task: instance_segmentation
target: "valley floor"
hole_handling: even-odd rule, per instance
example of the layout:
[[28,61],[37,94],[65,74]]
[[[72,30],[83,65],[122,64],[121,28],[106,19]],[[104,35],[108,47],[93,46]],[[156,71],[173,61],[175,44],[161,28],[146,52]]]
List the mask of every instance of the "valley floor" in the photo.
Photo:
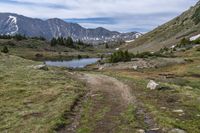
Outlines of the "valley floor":
[[[84,71],[70,71],[63,68],[55,68],[51,67],[45,68],[39,68],[40,62],[36,62],[5,54],[0,54],[0,114],[0,132],[33,132],[42,133],[49,132],[72,133],[125,133],[123,132],[132,133],[184,133],[200,133],[200,81],[199,77],[200,73],[200,58],[199,52],[192,51],[186,51],[184,55],[178,53],[176,54],[186,59],[186,62],[178,64],[156,68],[140,69],[136,71],[131,69],[123,70],[114,70],[110,69],[106,70]],[[161,88],[153,90],[147,89],[147,85],[150,80],[153,80],[161,85]]]

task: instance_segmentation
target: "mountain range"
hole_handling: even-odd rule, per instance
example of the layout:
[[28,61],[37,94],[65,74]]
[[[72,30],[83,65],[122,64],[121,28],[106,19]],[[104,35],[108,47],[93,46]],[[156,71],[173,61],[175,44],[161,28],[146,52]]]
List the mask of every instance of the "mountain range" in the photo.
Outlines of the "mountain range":
[[172,20],[158,27],[152,31],[143,35],[143,36],[137,39],[133,42],[127,43],[127,44],[124,48],[136,53],[139,52],[149,51],[152,52],[157,51],[164,47],[172,47],[180,42],[180,40],[184,38],[188,39],[198,37],[200,37],[200,2],[199,2],[194,6],[192,7],[188,10],[183,13]]
[[85,42],[92,43],[99,43],[115,41],[123,40],[124,41],[130,41],[135,39],[142,35],[141,33],[137,32],[122,33],[115,31],[110,31],[106,29],[101,27],[94,29],[87,29],[83,27],[76,23],[68,23],[61,19],[56,18],[45,20],[34,18],[26,17],[21,15],[10,13],[0,13],[0,34],[3,35],[9,35],[20,34],[25,35],[31,37],[43,37],[49,40],[53,38],[53,37],[57,38],[58,37],[72,37],[74,41],[75,40],[81,40]]

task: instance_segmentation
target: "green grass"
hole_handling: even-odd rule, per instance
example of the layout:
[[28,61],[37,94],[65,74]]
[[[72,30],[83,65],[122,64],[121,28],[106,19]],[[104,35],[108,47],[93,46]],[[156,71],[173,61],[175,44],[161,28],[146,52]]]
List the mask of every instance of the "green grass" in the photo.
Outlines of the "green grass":
[[[37,40],[33,39],[29,39],[20,41],[18,41],[11,39],[0,39],[0,51],[2,50],[4,46],[7,46],[10,54],[22,57],[27,59],[36,60],[65,60],[75,58],[77,58],[78,55],[81,55],[83,57],[99,57],[104,54],[113,51],[112,49],[105,49],[100,46],[92,47],[85,47],[78,49],[69,48],[65,46],[59,46],[51,47],[49,43],[45,41]],[[41,57],[36,56],[38,53],[40,56]]]
[[136,113],[136,109],[133,105],[129,105],[127,109],[123,110],[125,111],[121,113],[121,116],[119,116],[118,121],[119,125],[117,133],[118,131],[118,133],[131,132],[135,132],[137,127],[139,127],[140,123],[139,124],[137,118]]
[[[146,88],[147,84],[149,80],[143,76],[135,74],[120,72],[104,72],[104,74],[114,77],[128,85],[132,88],[132,91],[136,97],[138,101],[142,103],[143,107],[159,126],[160,128],[164,128],[169,130],[173,128],[177,128],[182,129],[188,132],[197,133],[199,133],[200,129],[199,123],[200,123],[199,114],[200,116],[200,108],[199,104],[200,90],[198,86],[200,85],[199,79],[193,80],[185,77],[189,84],[182,84],[180,87],[179,83],[181,82],[180,80],[178,84],[175,83],[177,82],[172,83],[168,83],[163,81],[156,80],[162,85],[167,86],[172,89],[166,90],[150,90]],[[135,119],[134,117],[134,113],[131,114],[133,115],[128,115],[127,114],[128,118],[133,119],[133,124],[141,123],[144,121],[141,119]],[[178,110],[181,109],[185,112],[183,116],[179,115],[179,113],[174,113],[173,110]],[[147,75],[152,78],[155,76]],[[143,128],[144,129],[147,125],[144,125]],[[167,109],[162,109],[164,107]]]
[[0,132],[7,132],[11,133],[18,132],[34,132],[41,133],[50,132],[54,132],[54,129],[68,122],[68,119],[64,119],[64,114],[69,111],[72,106],[73,106],[74,102],[80,95],[84,94],[85,90],[84,85],[70,77],[67,71],[58,69],[56,68],[52,68],[48,71],[34,69],[32,66],[37,65],[42,63],[26,60],[18,57],[2,54],[0,52],[0,117]]
[[81,114],[80,113],[81,117],[80,120],[80,124],[77,130],[77,133],[92,133],[96,127],[96,123],[102,119],[103,119],[103,118],[108,111],[109,113],[110,108],[108,106],[104,106],[103,104],[107,104],[102,102],[102,105],[99,105],[99,106],[95,103],[98,101],[103,101],[103,95],[99,93],[96,94],[98,95],[94,97],[96,98],[89,97],[83,102]]

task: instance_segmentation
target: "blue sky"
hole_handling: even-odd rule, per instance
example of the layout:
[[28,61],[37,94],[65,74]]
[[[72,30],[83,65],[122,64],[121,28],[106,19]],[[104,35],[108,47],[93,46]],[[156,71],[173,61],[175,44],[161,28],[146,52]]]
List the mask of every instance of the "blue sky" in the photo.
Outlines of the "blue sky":
[[188,9],[195,4],[199,0],[0,0],[0,12],[8,12],[21,14],[30,17],[45,19],[52,18],[59,18],[63,19],[68,22],[74,22],[78,23],[84,27],[89,28],[104,27],[110,30],[121,31],[119,32],[137,31],[145,33],[168,21],[173,18],[177,16],[184,11]]

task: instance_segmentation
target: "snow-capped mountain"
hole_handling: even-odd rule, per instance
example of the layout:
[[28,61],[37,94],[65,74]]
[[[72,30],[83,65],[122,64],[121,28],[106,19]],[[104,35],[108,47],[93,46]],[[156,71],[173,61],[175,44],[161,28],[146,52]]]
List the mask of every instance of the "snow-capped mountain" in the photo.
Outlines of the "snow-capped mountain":
[[33,37],[39,36],[44,37],[49,40],[53,38],[54,37],[71,37],[75,40],[81,40],[85,42],[94,43],[99,43],[119,40],[128,41],[133,40],[141,36],[143,34],[136,32],[125,33],[121,33],[114,31],[110,31],[101,27],[94,29],[88,29],[84,28],[78,24],[74,23],[68,23],[60,19],[55,18],[53,19],[44,20],[26,17],[25,16],[9,13],[0,13],[0,34],[3,35],[9,35],[20,34],[28,36]]

